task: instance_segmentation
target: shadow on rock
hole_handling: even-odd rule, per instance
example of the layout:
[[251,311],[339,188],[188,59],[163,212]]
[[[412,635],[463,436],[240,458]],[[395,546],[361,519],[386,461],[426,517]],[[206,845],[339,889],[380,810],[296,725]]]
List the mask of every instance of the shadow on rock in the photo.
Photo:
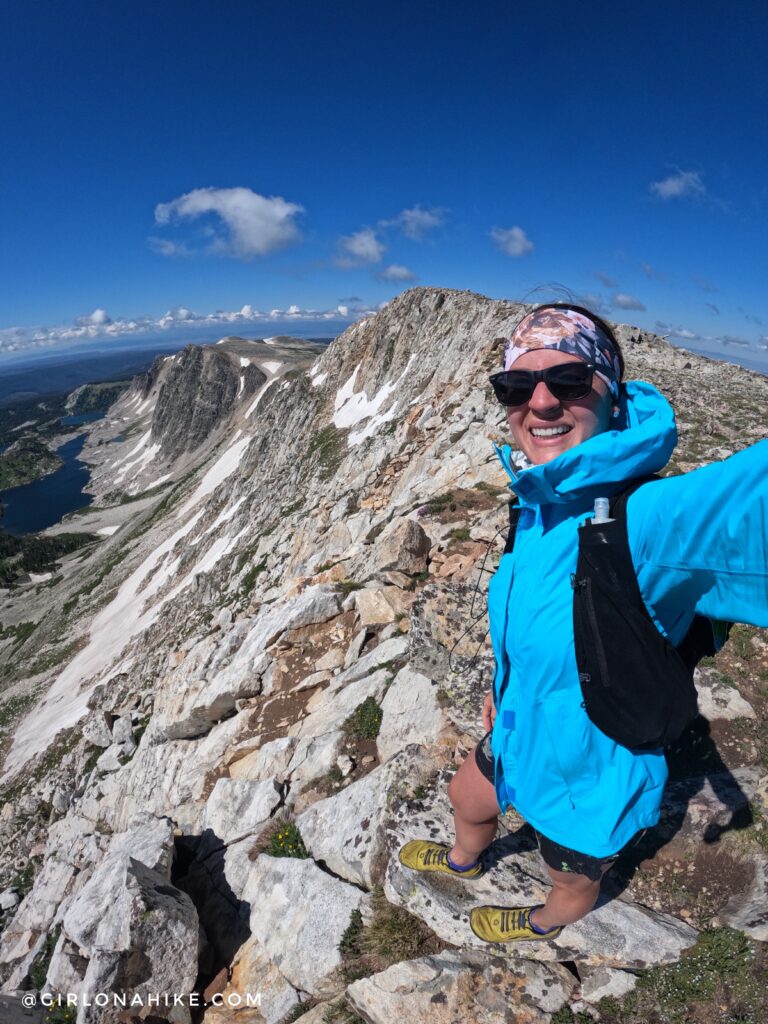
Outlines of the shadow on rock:
[[181,836],[176,841],[176,855],[172,880],[174,885],[189,895],[196,907],[200,924],[204,934],[201,938],[199,972],[196,987],[201,992],[219,972],[230,967],[237,952],[250,935],[250,904],[237,898],[228,881],[225,872],[225,858],[228,848],[211,829],[206,829],[200,836]]
[[604,882],[601,902],[617,897],[626,889],[642,863],[654,859],[657,853],[677,836],[699,844],[714,844],[727,832],[746,828],[754,822],[749,800],[738,780],[723,761],[711,735],[710,723],[700,714],[689,727],[676,745],[666,751],[669,779],[664,794],[659,823],[653,829],[648,829],[634,845],[625,849]]

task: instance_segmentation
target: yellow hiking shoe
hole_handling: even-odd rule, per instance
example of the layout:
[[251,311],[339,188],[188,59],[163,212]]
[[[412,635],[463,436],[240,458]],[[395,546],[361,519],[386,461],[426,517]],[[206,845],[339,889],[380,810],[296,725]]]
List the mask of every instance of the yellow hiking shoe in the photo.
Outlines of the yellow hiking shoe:
[[479,861],[475,864],[462,871],[451,867],[447,860],[450,847],[427,840],[412,840],[404,845],[400,850],[398,856],[401,863],[405,866],[416,871],[425,872],[433,871],[446,873],[455,877],[473,879],[483,874],[483,868]]
[[469,920],[472,932],[484,941],[500,943],[524,940],[550,940],[556,938],[562,932],[562,927],[556,927],[544,933],[536,932],[530,924],[530,913],[539,907],[515,908],[506,908],[494,906],[482,906],[471,911]]

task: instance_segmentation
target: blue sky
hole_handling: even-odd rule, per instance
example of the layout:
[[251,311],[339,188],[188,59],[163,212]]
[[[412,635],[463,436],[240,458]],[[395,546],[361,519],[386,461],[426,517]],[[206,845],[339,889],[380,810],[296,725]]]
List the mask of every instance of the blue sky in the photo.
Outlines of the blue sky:
[[677,342],[768,362],[768,301],[766,293],[768,75],[764,52],[768,11],[763,3],[667,2],[452,2],[322,3],[305,0],[110,0],[41,0],[0,6],[0,73],[4,142],[0,170],[0,272],[0,354],[62,347],[87,338],[128,339],[181,323],[181,329],[264,334],[285,320],[328,323],[327,333],[414,283],[465,288],[500,298],[553,297],[542,285],[557,281],[608,316],[668,332]]

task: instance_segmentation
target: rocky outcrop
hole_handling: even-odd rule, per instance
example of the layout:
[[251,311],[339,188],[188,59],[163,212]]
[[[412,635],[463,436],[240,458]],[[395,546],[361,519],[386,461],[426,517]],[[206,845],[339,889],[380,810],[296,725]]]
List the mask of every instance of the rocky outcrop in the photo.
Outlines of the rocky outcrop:
[[203,348],[190,344],[172,359],[160,385],[151,423],[151,443],[159,444],[163,455],[170,460],[175,460],[183,453],[197,449],[220,424],[230,416],[233,404],[240,390],[249,398],[268,378],[256,365],[248,364],[243,374],[228,355],[216,346]]
[[347,992],[352,1008],[374,1024],[386,1024],[405,1017],[416,1024],[451,1024],[459,1020],[487,1024],[499,1024],[508,1019],[512,1007],[516,1024],[548,1024],[554,1014],[566,1004],[575,986],[575,977],[560,965],[525,962],[500,964],[494,958],[480,954],[447,952],[440,955],[394,965],[382,973],[353,983]]
[[[50,590],[50,606],[17,660],[19,694],[33,683],[48,694],[16,727],[5,760],[5,805],[0,816],[0,982],[15,992],[41,975],[70,991],[96,984],[128,989],[182,982],[197,994],[262,992],[262,1008],[242,1008],[235,1019],[278,1022],[298,1004],[322,1001],[324,1019],[343,997],[371,1022],[405,1013],[437,1019],[549,1021],[564,1005],[585,1013],[605,994],[622,997],[639,968],[651,970],[677,960],[710,924],[726,924],[764,942],[765,849],[760,829],[768,783],[760,757],[766,701],[757,683],[768,666],[768,643],[754,630],[699,675],[704,727],[679,759],[654,843],[616,873],[596,911],[551,942],[483,949],[468,928],[467,912],[480,901],[521,906],[545,898],[546,874],[525,823],[508,816],[487,856],[489,872],[476,882],[407,873],[394,855],[401,842],[419,835],[451,838],[448,779],[481,734],[480,707],[494,670],[483,617],[484,585],[507,526],[506,480],[490,445],[506,428],[483,380],[502,358],[499,343],[521,308],[467,293],[415,288],[308,359],[301,342],[238,340],[155,364],[148,380],[129,389],[109,414],[138,427],[126,457],[101,450],[103,490],[157,484],[154,421],[167,451],[180,452],[160,493],[131,504],[119,534]],[[713,429],[708,363],[632,331],[626,343],[629,366],[669,391],[680,409],[683,441],[677,468],[699,463],[717,444],[738,447],[767,432],[758,412],[768,384],[738,368],[718,368],[717,404],[729,397],[739,409],[739,436]],[[415,929],[445,950],[425,956],[403,946],[350,985],[344,958],[356,934],[377,933],[368,892],[381,883],[402,939]],[[249,354],[266,379],[246,398]],[[205,1021],[232,1024],[226,1008],[209,1006]],[[707,869],[721,880],[717,893],[703,893]],[[63,636],[77,639],[77,649],[62,651]]]

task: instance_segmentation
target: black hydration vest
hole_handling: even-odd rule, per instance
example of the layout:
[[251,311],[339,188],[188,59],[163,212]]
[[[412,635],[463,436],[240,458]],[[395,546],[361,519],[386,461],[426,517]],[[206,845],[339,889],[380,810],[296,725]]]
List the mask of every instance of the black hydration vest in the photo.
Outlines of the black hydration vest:
[[[589,518],[578,529],[578,558],[576,572],[572,575],[575,654],[586,715],[602,732],[624,746],[635,749],[653,749],[673,744],[697,715],[697,696],[692,673],[701,658],[717,652],[712,621],[696,614],[685,637],[676,648],[658,631],[643,601],[631,557],[627,532],[626,507],[630,495],[639,487],[659,479],[655,476],[635,479],[609,501],[609,522],[595,524]],[[513,502],[509,508],[510,526],[505,553],[513,550],[520,506]]]

